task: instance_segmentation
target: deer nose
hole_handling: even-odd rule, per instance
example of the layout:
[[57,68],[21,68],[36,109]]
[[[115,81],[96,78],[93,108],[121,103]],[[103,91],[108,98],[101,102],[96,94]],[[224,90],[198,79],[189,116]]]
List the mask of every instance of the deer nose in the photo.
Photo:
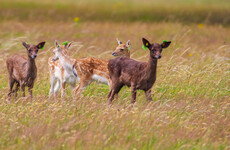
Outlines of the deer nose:
[[33,55],[34,58],[38,57],[36,56],[38,55]]
[[158,58],[159,59],[163,56],[159,55]]
[[55,61],[59,58],[52,58],[53,61]]
[[113,56],[117,56],[117,55],[114,51],[112,54]]

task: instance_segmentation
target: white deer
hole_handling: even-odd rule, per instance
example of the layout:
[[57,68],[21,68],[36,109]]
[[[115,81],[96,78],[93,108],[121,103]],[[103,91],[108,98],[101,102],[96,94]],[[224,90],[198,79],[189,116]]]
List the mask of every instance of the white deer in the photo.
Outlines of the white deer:
[[[65,97],[65,88],[66,84],[70,84],[71,86],[71,92],[75,88],[77,80],[73,73],[68,73],[70,72],[66,71],[62,65],[59,60],[55,61],[54,62],[53,57],[50,57],[48,61],[49,68],[50,74],[50,80],[51,86],[49,96],[50,100],[53,95],[55,98],[55,100],[57,96],[60,88],[61,88],[61,98],[64,99]],[[68,50],[72,43],[71,42],[69,43],[65,43],[64,45],[60,45],[62,52],[62,53],[67,54]],[[73,97],[73,94],[72,95]]]

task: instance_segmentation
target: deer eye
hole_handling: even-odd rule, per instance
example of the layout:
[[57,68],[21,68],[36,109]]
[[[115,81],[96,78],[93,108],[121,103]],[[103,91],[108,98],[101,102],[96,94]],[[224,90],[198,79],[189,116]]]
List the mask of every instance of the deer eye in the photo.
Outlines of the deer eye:
[[38,51],[39,50],[34,51],[37,53]]
[[28,50],[29,53],[33,52],[31,51],[33,50]]
[[124,51],[124,49],[120,49],[120,51]]

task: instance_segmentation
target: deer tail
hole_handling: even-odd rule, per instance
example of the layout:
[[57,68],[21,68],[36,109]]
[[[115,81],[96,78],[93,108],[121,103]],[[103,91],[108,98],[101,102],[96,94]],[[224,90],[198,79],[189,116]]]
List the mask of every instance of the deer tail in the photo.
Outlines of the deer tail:
[[72,68],[73,74],[77,77],[78,77],[77,72],[73,64]]

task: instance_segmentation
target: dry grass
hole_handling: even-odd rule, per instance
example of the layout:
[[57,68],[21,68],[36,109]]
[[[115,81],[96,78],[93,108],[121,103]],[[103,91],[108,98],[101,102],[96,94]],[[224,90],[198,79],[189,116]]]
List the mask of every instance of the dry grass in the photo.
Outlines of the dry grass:
[[[187,26],[175,23],[111,23],[87,22],[76,24],[69,22],[27,22],[5,21],[0,24],[1,31],[0,36],[0,74],[0,95],[1,99],[0,106],[0,149],[225,149],[229,149],[230,139],[230,98],[230,36],[230,28],[219,26],[191,25]],[[152,90],[153,103],[147,104],[143,92],[138,92],[137,101],[134,106],[130,106],[130,89],[124,88],[119,94],[119,98],[110,109],[107,103],[108,86],[92,84],[86,89],[82,98],[72,102],[69,89],[66,101],[56,102],[48,99],[49,86],[49,77],[47,61],[52,54],[49,50],[53,47],[55,38],[59,41],[75,41],[71,51],[71,56],[77,58],[89,56],[112,59],[111,52],[116,46],[116,37],[123,41],[130,39],[132,44],[131,57],[137,60],[145,61],[149,52],[141,49],[141,38],[145,37],[153,42],[160,42],[164,40],[172,40],[172,45],[164,51],[158,67],[157,80]],[[6,95],[8,91],[7,80],[7,73],[5,63],[6,57],[15,53],[25,54],[25,50],[21,44],[21,39],[33,44],[43,40],[47,41],[46,47],[37,58],[38,74],[34,90],[34,101],[21,98],[14,99],[10,104],[6,104]]]

